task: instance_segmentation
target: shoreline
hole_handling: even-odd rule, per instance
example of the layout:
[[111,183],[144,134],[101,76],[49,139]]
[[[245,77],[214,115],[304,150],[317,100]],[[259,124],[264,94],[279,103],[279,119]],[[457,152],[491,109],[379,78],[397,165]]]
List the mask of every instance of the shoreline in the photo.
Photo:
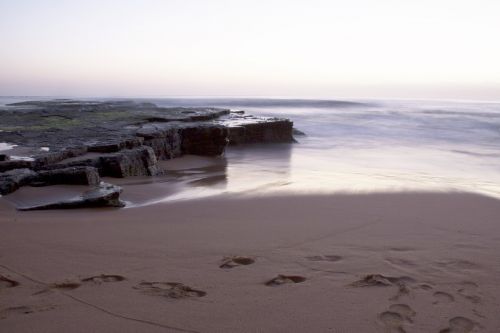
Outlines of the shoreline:
[[[0,274],[18,282],[19,286],[1,289],[0,327],[9,331],[28,332],[33,329],[85,332],[97,329],[109,332],[155,332],[176,331],[165,326],[200,332],[352,331],[361,332],[384,332],[401,328],[409,332],[439,332],[459,323],[471,328],[468,332],[493,331],[500,326],[498,317],[500,293],[496,287],[500,272],[497,256],[499,249],[500,229],[497,222],[500,211],[500,203],[497,199],[469,193],[408,193],[393,193],[235,197],[222,196],[161,204],[124,210],[110,209],[85,209],[70,211],[17,212],[0,199],[1,255]],[[250,257],[256,262],[227,269],[219,268],[225,257],[232,256]],[[280,275],[306,278],[297,284],[285,279],[283,284],[267,286],[267,282]],[[124,281],[86,281],[82,280],[103,274],[123,277]],[[180,283],[194,291],[178,290],[167,284],[147,285],[154,282]],[[53,287],[40,285],[4,268],[9,267]],[[159,324],[163,327],[116,317],[116,314]],[[66,282],[78,285],[75,289],[58,288]],[[362,279],[374,274],[376,285],[372,287],[373,280]],[[79,303],[75,297],[92,305]]]

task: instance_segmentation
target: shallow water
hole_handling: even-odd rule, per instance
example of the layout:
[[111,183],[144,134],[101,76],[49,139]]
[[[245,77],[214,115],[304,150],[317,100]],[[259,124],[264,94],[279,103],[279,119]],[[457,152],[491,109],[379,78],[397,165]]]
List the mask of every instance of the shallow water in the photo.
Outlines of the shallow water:
[[[447,102],[431,101],[362,101],[358,104],[313,101],[310,106],[302,100],[295,105],[289,99],[281,105],[275,100],[266,104],[266,100],[243,100],[239,105],[237,100],[226,101],[196,100],[193,105],[221,106],[244,110],[251,114],[291,118],[296,127],[307,134],[296,137],[299,143],[288,145],[255,145],[243,147],[230,147],[226,152],[227,166],[226,191],[235,193],[248,192],[258,193],[270,191],[327,192],[356,192],[413,190],[450,191],[470,191],[500,197],[500,103]],[[167,100],[154,100],[159,104],[168,106],[179,102]],[[189,105],[189,100],[184,100],[185,105]]]
[[[290,118],[298,129],[305,132],[307,136],[297,136],[298,143],[292,144],[252,145],[228,148],[225,156],[224,169],[213,170],[188,164],[179,168],[183,173],[182,177],[171,177],[161,182],[161,186],[182,188],[173,194],[169,191],[164,197],[137,200],[137,204],[182,199],[224,193],[264,193],[272,191],[287,192],[353,192],[419,190],[444,191],[470,191],[500,197],[500,103],[484,103],[437,101],[359,101],[345,102],[305,100],[237,99],[147,99],[162,106],[217,106],[244,110],[249,114]],[[132,187],[135,180],[130,180],[126,186]],[[215,165],[221,161],[214,160]]]

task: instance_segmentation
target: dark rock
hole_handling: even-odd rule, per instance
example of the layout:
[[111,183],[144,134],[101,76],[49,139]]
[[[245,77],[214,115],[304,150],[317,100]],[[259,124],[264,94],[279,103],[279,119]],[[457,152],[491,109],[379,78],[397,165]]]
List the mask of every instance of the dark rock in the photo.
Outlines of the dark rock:
[[82,166],[80,167],[71,167],[67,168],[43,171],[38,172],[36,179],[33,181],[31,185],[39,186],[54,185],[59,184],[82,185],[88,185],[95,186],[100,183],[100,179],[99,174],[97,169],[93,167]]
[[206,121],[215,119],[224,115],[226,115],[230,113],[230,111],[225,109],[214,109],[212,108],[207,110],[209,110],[209,112],[200,112],[194,115],[190,116],[188,121]]
[[137,131],[136,135],[144,138],[144,144],[152,147],[158,159],[168,159],[187,154],[214,156],[222,155],[227,144],[228,132],[227,127],[219,124],[209,123],[177,123],[165,124],[163,125],[159,124],[146,126]]
[[117,152],[123,149],[130,149],[138,147],[143,144],[143,138],[139,137],[130,138],[118,141],[112,141],[102,142],[89,146],[88,149],[89,152],[95,152],[106,153]]
[[142,146],[134,149],[126,149],[116,153],[106,156],[102,156],[100,159],[100,165],[99,169],[101,174],[104,176],[116,177],[120,178],[134,176],[151,176],[157,174],[157,160],[154,152],[151,147]]
[[26,185],[36,178],[37,174],[33,171],[29,169],[17,169],[11,170],[6,172],[0,173],[0,195],[5,195],[11,193],[15,191],[20,187]]
[[20,207],[17,209],[23,211],[36,210],[61,209],[67,209],[91,207],[123,207],[124,205],[119,198],[120,194],[122,191],[121,187],[109,184],[102,184],[98,187],[88,191],[79,196],[65,200],[38,205],[24,207]]
[[29,169],[33,168],[35,164],[34,161],[20,160],[8,160],[6,161],[0,162],[0,172],[5,172],[10,170],[27,168]]
[[[33,156],[33,161],[23,160],[10,161],[4,156],[0,162],[0,173],[14,169],[28,168],[37,171],[47,171],[72,167],[95,167],[101,176],[121,177],[151,175],[157,174],[157,159],[165,160],[188,154],[214,156],[223,154],[226,144],[281,142],[292,142],[292,122],[286,119],[255,117],[221,108],[186,108],[182,107],[162,108],[150,103],[138,103],[131,101],[78,101],[65,100],[33,101],[17,103],[1,108],[2,118],[0,125],[0,142],[8,142],[15,146],[12,152],[19,156]],[[50,152],[41,152],[40,147],[50,147]],[[57,181],[52,179],[40,184]]]
[[[186,153],[208,155],[221,155],[227,140],[226,130],[216,127],[220,125],[231,128],[231,143],[282,142],[292,142],[291,122],[285,119],[266,118],[248,116],[239,111],[233,112],[227,109],[203,107],[181,107],[163,108],[150,103],[139,103],[131,101],[83,101],[59,99],[44,101],[32,101],[16,103],[0,108],[2,113],[2,122],[0,126],[0,142],[9,142],[23,149],[23,156],[35,156],[34,168],[38,170],[72,157],[84,155],[88,152],[103,153],[117,153],[124,149],[132,149],[145,145],[150,146],[154,151],[158,159],[169,159]],[[9,164],[0,166],[0,172],[19,167]],[[40,154],[40,147],[51,147],[51,153]],[[145,125],[152,125],[148,128],[141,128]],[[69,146],[82,147],[68,149]],[[33,167],[28,164],[20,167]],[[169,128],[158,126],[166,124]],[[207,136],[216,135],[211,139]],[[204,147],[209,150],[203,151]]]
[[133,176],[151,176],[157,174],[157,160],[152,148],[147,146],[142,146],[132,149],[125,149],[115,153],[106,153],[94,155],[84,155],[77,158],[44,167],[44,170],[51,170],[75,167],[92,167],[97,169],[101,177],[110,177],[121,178]]
[[11,158],[9,156],[4,154],[0,154],[0,162],[7,161]]
[[295,128],[292,129],[292,134],[296,136],[306,136],[306,133]]
[[229,133],[227,127],[219,125],[195,125],[188,127],[181,128],[181,139],[182,137],[181,150],[182,154],[187,154],[211,156],[217,156],[222,155],[228,142],[228,137]]
[[165,160],[177,157],[181,155],[181,135],[179,129],[175,126],[170,126],[168,127],[164,127],[160,129],[155,127],[145,127],[138,130],[136,134],[144,140],[144,145],[151,146],[158,160]]
[[229,134],[229,144],[234,145],[248,143],[279,143],[292,142],[294,141],[292,133],[293,124],[290,120],[273,118],[269,119],[247,118],[240,122],[235,122],[235,125],[231,125],[231,122],[228,122]]
[[44,166],[56,163],[66,159],[75,157],[83,155],[87,152],[87,148],[82,146],[83,147],[77,147],[67,148],[57,152],[45,153],[46,154],[37,155],[34,159],[33,168],[38,169],[43,168]]

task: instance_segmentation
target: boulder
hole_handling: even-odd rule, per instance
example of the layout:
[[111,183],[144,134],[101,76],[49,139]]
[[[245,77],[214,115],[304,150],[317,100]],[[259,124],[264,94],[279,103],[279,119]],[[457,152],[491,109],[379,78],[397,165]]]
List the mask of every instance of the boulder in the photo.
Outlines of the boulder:
[[29,169],[17,169],[11,170],[6,172],[0,173],[0,195],[5,195],[11,193],[15,191],[20,187],[25,185],[29,183],[36,178],[37,174],[33,171]]
[[11,158],[7,155],[5,154],[4,154],[0,154],[0,162],[7,161]]
[[18,207],[18,210],[24,211],[35,210],[64,209],[68,209],[92,207],[123,207],[124,203],[119,198],[122,191],[121,187],[109,184],[101,184],[100,186],[86,192],[79,196],[65,200],[37,205],[22,207]]
[[62,184],[77,185],[89,185],[94,186],[99,185],[100,181],[100,177],[97,169],[93,167],[83,166],[77,167],[71,167],[67,168],[50,170],[42,171],[38,172],[36,179],[29,185],[38,186],[42,186]]

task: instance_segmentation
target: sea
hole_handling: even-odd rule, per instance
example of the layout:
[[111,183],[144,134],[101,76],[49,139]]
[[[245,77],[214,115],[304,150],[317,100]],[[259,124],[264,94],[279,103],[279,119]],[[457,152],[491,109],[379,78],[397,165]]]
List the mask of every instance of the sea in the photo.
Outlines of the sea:
[[[176,176],[157,180],[166,187],[176,185],[179,190],[147,201],[153,203],[161,201],[180,200],[222,194],[245,195],[257,195],[269,193],[299,193],[303,194],[358,193],[405,191],[473,192],[500,198],[500,103],[492,102],[422,100],[345,100],[323,99],[256,98],[134,98],[140,101],[149,101],[165,107],[190,106],[221,107],[244,111],[252,115],[287,118],[293,121],[294,127],[305,134],[295,136],[297,142],[289,144],[259,144],[228,147],[224,156],[212,161],[202,158],[202,166],[187,157],[187,167],[171,167]],[[36,97],[1,97],[0,104],[40,98]]]

